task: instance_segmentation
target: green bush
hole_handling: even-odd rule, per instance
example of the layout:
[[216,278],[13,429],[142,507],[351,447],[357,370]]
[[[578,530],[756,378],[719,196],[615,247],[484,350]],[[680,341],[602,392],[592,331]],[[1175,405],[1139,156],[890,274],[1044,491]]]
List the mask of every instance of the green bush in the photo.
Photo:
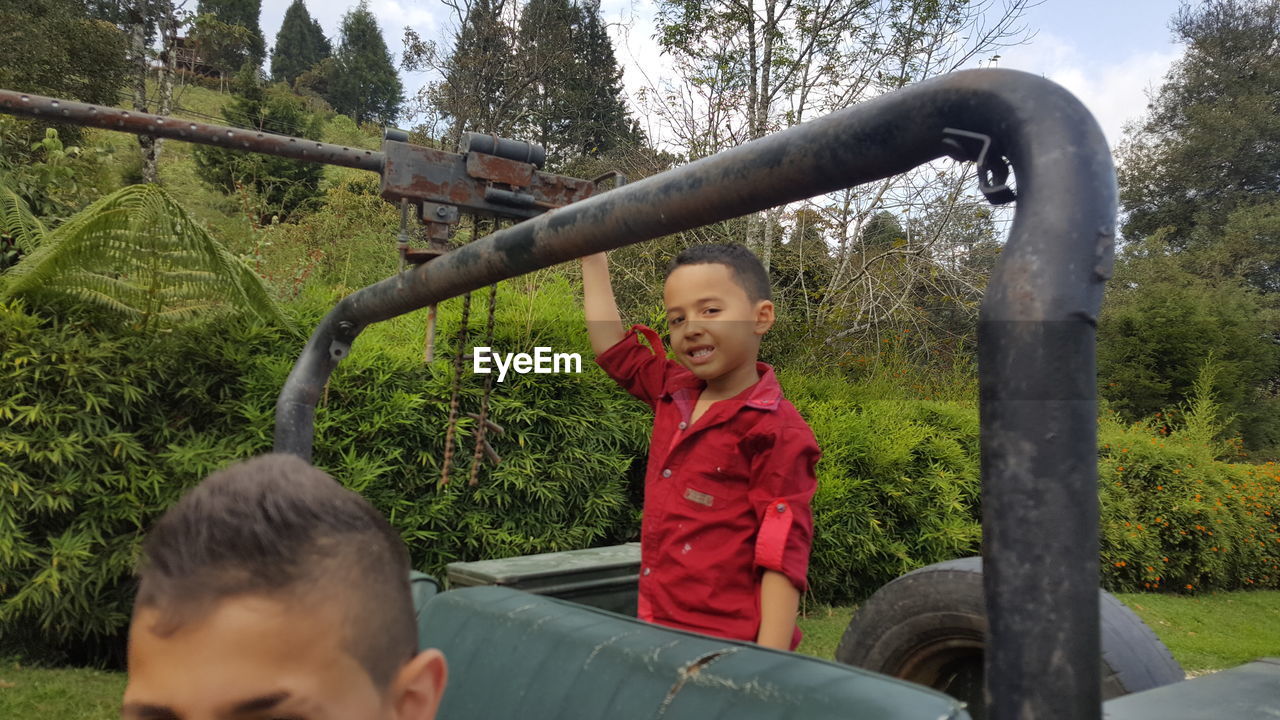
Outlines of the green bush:
[[[132,590],[130,571],[142,533],[185,489],[216,468],[271,448],[275,398],[298,353],[299,340],[284,329],[229,317],[149,335],[108,332],[94,317],[50,319],[13,302],[0,305],[0,504],[0,633],[8,650],[97,652],[125,627]],[[504,462],[480,469],[478,485],[469,485],[472,420],[461,420],[451,484],[439,484],[461,300],[440,306],[437,360],[423,364],[424,312],[368,327],[331,379],[316,416],[315,462],[375,503],[403,534],[416,567],[439,575],[447,562],[569,549],[636,539],[639,479],[651,420],[647,412],[593,365],[577,297],[561,270],[548,270],[501,285],[492,347],[501,352],[529,351],[538,345],[583,354],[583,375],[514,375],[493,386],[491,416],[507,433],[490,438]],[[813,428],[823,452],[814,507],[816,532],[810,574],[814,601],[841,604],[864,597],[892,578],[922,565],[979,552],[978,414],[966,389],[943,400],[890,362],[854,381],[822,374],[781,371],[782,385]],[[1125,426],[1104,419],[1099,456],[1104,583],[1113,590],[1280,587],[1276,514],[1280,509],[1280,467],[1223,463],[1239,446],[1217,438],[1223,424],[1208,394],[1167,421]],[[311,285],[292,306],[298,326],[311,329],[337,298]],[[477,411],[485,377],[463,369],[461,411]],[[473,299],[468,347],[485,344],[486,291]]]
[[32,211],[48,225],[59,224],[105,193],[104,188],[114,188],[107,160],[114,152],[112,148],[96,145],[89,147],[67,146],[55,128],[44,128],[41,139],[28,141],[27,136],[40,130],[41,124],[0,114],[0,183],[17,194]]
[[1128,425],[1106,418],[1100,426],[1099,488],[1103,510],[1101,537],[1104,586],[1119,591],[1162,590],[1185,592],[1280,586],[1280,534],[1276,525],[1280,516],[1280,466],[1273,462],[1262,464],[1229,464],[1221,459],[1240,454],[1240,439],[1220,440],[1225,422],[1210,390],[1214,383],[1210,373],[1203,373],[1196,382],[1193,400],[1181,411],[1158,413],[1150,422]]
[[395,243],[399,225],[399,212],[379,197],[377,175],[350,170],[324,192],[320,209],[299,219],[296,223],[273,224],[256,233],[257,243],[249,252],[251,264],[285,294],[296,296],[307,283],[333,287],[344,293],[379,281],[397,272],[398,260]]
[[[814,499],[815,535],[810,570],[813,600],[837,605],[863,599],[892,578],[924,565],[980,552],[980,525],[977,409],[963,394],[948,402],[918,398],[921,393],[933,395],[935,388],[911,383],[910,373],[890,364],[853,382],[822,375],[782,372],[783,387],[813,428],[823,455],[818,467],[819,487]],[[1119,593],[1156,590],[1186,592],[1280,586],[1280,465],[1226,463],[1242,454],[1240,439],[1222,439],[1228,425],[1211,393],[1215,378],[1202,376],[1192,403],[1180,410],[1162,413],[1150,422],[1127,425],[1106,416],[1100,424],[1099,476],[1102,579],[1104,587]]]
[[[212,187],[226,194],[249,193],[245,201],[262,221],[266,221],[274,215],[284,218],[313,207],[318,196],[323,169],[319,164],[213,146],[201,145],[193,150],[197,175]],[[319,139],[324,120],[308,110],[304,101],[282,84],[266,86],[259,70],[246,65],[237,76],[235,86],[237,97],[221,111],[228,125],[314,140]]]
[[1214,389],[1220,403],[1233,416],[1226,420],[1231,431],[1242,435],[1248,449],[1269,453],[1280,451],[1280,399],[1273,384],[1280,375],[1280,346],[1274,341],[1280,320],[1273,302],[1238,283],[1211,284],[1186,273],[1176,273],[1151,261],[1131,269],[1120,268],[1128,282],[1111,284],[1100,320],[1098,334],[1099,394],[1129,423],[1188,401],[1199,367],[1210,361],[1219,369]]
[[[474,423],[463,415],[449,485],[438,488],[449,407],[451,372],[461,300],[452,300],[440,307],[436,361],[427,368],[422,364],[424,312],[370,327],[332,379],[328,404],[317,416],[316,463],[345,473],[345,480],[385,511],[403,533],[418,567],[439,574],[447,562],[562,550],[634,539],[637,517],[628,501],[631,464],[643,456],[649,426],[644,407],[622,392],[593,363],[579,304],[562,276],[548,271],[500,286],[492,347],[499,352],[531,352],[537,345],[582,354],[582,375],[508,375],[503,383],[493,383],[489,416],[507,432],[489,438],[503,463],[483,466],[476,487],[467,483],[474,445],[469,438]],[[478,411],[485,375],[474,375],[464,361],[460,413]],[[488,291],[475,293],[470,318],[471,335],[464,348],[486,344],[484,334]],[[279,388],[290,361],[281,364],[270,386]]]
[[[46,655],[58,648],[80,656],[119,633],[127,621],[132,591],[130,574],[140,536],[161,511],[209,471],[272,447],[274,400],[299,350],[299,341],[284,330],[228,319],[153,336],[107,334],[92,319],[52,321],[11,303],[0,306],[0,469],[0,636],[25,652]],[[634,539],[637,514],[628,501],[632,459],[642,456],[648,426],[642,409],[592,364],[578,306],[564,279],[544,273],[538,286],[522,281],[501,291],[493,348],[524,352],[539,344],[584,355],[583,375],[524,375],[495,384],[490,415],[507,433],[490,439],[504,462],[481,470],[476,487],[466,483],[471,460],[470,419],[461,423],[452,483],[438,485],[450,386],[451,345],[442,341],[435,364],[422,363],[423,320],[420,314],[373,326],[357,340],[354,354],[335,372],[317,417],[316,463],[371,500],[399,527],[417,568],[441,575],[446,562],[559,550]],[[483,378],[464,370],[462,410],[477,410]],[[441,307],[441,339],[453,338],[460,300]],[[473,341],[481,335],[486,294],[480,293],[472,310]],[[320,320],[319,303],[301,305],[299,324],[310,329]]]
[[0,638],[31,651],[56,645],[85,651],[118,631],[127,622],[130,596],[129,578],[139,538],[148,523],[189,485],[230,458],[250,455],[264,446],[233,430],[237,419],[218,415],[219,406],[236,403],[240,368],[207,360],[221,353],[261,351],[275,333],[245,327],[232,339],[206,329],[165,336],[113,335],[100,329],[96,318],[50,321],[27,312],[19,301],[0,305],[0,431],[0,618]]
[[862,599],[896,576],[924,565],[978,553],[980,536],[977,412],[972,406],[916,399],[873,382],[855,384],[835,377],[783,373],[780,379],[787,394],[811,425],[823,454],[818,466],[818,489],[813,502],[815,534],[810,571],[813,598],[820,603],[843,604]]

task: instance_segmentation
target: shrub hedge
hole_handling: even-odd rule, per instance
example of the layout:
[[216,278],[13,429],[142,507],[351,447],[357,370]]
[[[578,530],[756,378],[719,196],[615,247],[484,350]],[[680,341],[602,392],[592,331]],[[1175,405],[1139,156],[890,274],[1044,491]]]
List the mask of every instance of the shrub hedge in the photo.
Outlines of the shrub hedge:
[[[188,487],[217,467],[271,448],[275,399],[302,343],[288,332],[241,320],[183,328],[166,335],[114,337],[95,327],[92,318],[55,322],[11,302],[0,306],[0,499],[0,636],[29,652],[45,654],[49,646],[75,647],[119,633],[127,621],[136,548],[144,529]],[[466,483],[471,459],[470,419],[463,419],[452,483],[438,485],[450,389],[450,361],[459,300],[441,307],[439,358],[430,367],[422,363],[423,319],[420,314],[372,327],[356,341],[356,352],[336,370],[317,418],[316,463],[371,500],[401,531],[417,567],[440,575],[446,562],[568,549],[631,539],[638,517],[632,501],[633,459],[642,457],[648,429],[642,406],[620,393],[600,370],[590,368],[589,346],[581,322],[564,322],[565,314],[580,311],[563,280],[551,280],[543,291],[523,284],[502,289],[493,347],[521,350],[544,344],[564,353],[584,349],[584,375],[509,376],[493,393],[490,415],[507,433],[490,438],[503,462],[483,469],[474,488]],[[476,411],[484,377],[464,373],[462,411]],[[476,293],[471,326],[482,330],[487,293]],[[313,302],[296,319],[302,327],[314,327],[322,312]]]
[[[0,306],[0,575],[0,632],[6,646],[46,655],[49,647],[86,649],[117,636],[127,621],[136,546],[146,527],[189,486],[217,467],[271,448],[275,398],[302,343],[286,330],[229,318],[152,335],[111,335],[87,317],[56,320],[13,302]],[[504,462],[482,470],[478,486],[468,484],[471,420],[463,419],[453,483],[438,485],[460,300],[441,305],[436,363],[422,363],[423,312],[368,327],[332,378],[317,417],[316,463],[373,501],[401,531],[417,568],[438,574],[452,560],[507,556],[626,541],[637,537],[639,488],[650,420],[644,407],[616,388],[593,364],[575,293],[560,273],[545,271],[501,286],[493,347],[503,351],[528,351],[539,345],[583,354],[583,375],[511,375],[493,391],[491,415],[507,432],[491,439]],[[978,412],[970,401],[921,399],[908,378],[860,378],[783,371],[779,375],[788,395],[812,425],[823,452],[814,504],[816,533],[811,569],[812,599],[837,604],[861,599],[894,576],[925,564],[979,552]],[[1112,590],[1197,590],[1279,586],[1277,514],[1280,509],[1280,467],[1223,463],[1233,446],[1214,440],[1213,404],[1207,400],[1179,415],[1133,426],[1103,418],[1099,454],[1104,584]],[[309,289],[293,306],[298,326],[311,329],[334,300]],[[475,294],[467,349],[481,343],[487,293]],[[463,372],[463,411],[477,409],[484,377]]]
[[1196,416],[1212,409],[1212,404],[1201,402],[1192,404],[1190,421],[1172,429],[1165,421],[1165,413],[1149,422],[1125,426],[1117,422],[1104,422],[1100,436],[1099,488],[1103,510],[1101,532],[1104,585],[1116,591],[1154,590],[1187,592],[1280,586],[1280,465],[1272,461],[1262,464],[1234,464],[1218,460],[1238,447],[1238,441],[1224,444],[1195,424]]

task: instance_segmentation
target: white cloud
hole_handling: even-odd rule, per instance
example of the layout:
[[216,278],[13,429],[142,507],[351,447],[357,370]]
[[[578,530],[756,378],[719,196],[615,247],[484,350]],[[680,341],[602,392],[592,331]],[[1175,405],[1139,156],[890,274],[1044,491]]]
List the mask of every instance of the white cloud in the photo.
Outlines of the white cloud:
[[436,30],[439,24],[434,12],[420,6],[416,3],[411,3],[407,6],[396,0],[375,0],[370,6],[371,12],[376,16],[384,36],[388,38],[401,36],[404,26],[410,26],[422,35],[430,37]]
[[1040,74],[1062,85],[1078,97],[1097,119],[1111,147],[1115,148],[1122,137],[1124,124],[1138,119],[1146,112],[1148,93],[1157,89],[1171,65],[1182,53],[1181,46],[1171,46],[1167,49],[1132,53],[1113,63],[1100,63],[1083,56],[1073,44],[1049,33],[1041,32],[1030,45],[1010,49],[1001,55],[1000,66]]
[[664,79],[675,78],[670,59],[662,54],[660,46],[654,38],[655,30],[653,19],[657,10],[652,0],[605,0],[601,7],[601,16],[608,25],[615,50],[615,56],[623,71],[623,87],[634,114],[651,140],[661,140],[663,133],[657,118],[645,116],[636,101],[642,91],[656,91]]

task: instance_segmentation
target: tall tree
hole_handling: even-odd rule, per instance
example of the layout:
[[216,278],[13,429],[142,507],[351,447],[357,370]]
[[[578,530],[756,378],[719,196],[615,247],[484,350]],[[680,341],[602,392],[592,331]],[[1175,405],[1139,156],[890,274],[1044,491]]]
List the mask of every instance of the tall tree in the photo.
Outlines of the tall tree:
[[272,81],[285,82],[291,85],[300,75],[331,55],[332,49],[319,23],[310,16],[303,0],[294,0],[285,13],[271,56]]
[[[569,0],[528,0],[521,13],[511,60],[521,70],[537,69],[520,104],[517,134],[544,145],[552,162],[564,158],[564,146],[574,144],[568,137],[571,127],[570,110],[576,85],[579,81],[578,60],[575,56],[575,32],[581,13]],[[469,49],[460,35],[456,59]]]
[[616,147],[637,144],[642,140],[628,110],[622,91],[622,71],[617,62],[612,43],[601,18],[599,0],[582,0],[572,26],[572,49],[574,60],[574,82],[569,86],[570,96],[564,112],[569,117],[568,138],[573,143],[572,154],[580,156],[598,156]]
[[128,75],[126,37],[116,27],[93,18],[84,3],[77,0],[35,0],[20,2],[5,0],[0,2],[0,86],[101,104],[115,104]]
[[[505,0],[451,0],[448,4],[454,11],[457,24],[451,49],[443,52],[433,41],[425,41],[411,28],[405,28],[405,53],[401,66],[408,71],[433,70],[443,78],[419,90],[416,99],[417,107],[443,125],[434,129],[448,146],[455,146],[463,132],[471,130],[509,135],[520,121],[521,105],[537,73],[527,72],[514,60],[515,33],[504,17],[508,7]],[[539,57],[538,66],[543,67],[555,59]],[[564,53],[555,53],[555,58],[562,58]]]
[[[679,81],[653,88],[651,110],[692,158],[702,157],[823,113],[845,107],[912,82],[960,68],[981,54],[1020,40],[1023,34],[1016,22],[1030,0],[1009,0],[993,10],[994,0],[658,0],[658,39],[664,51],[672,57]],[[777,224],[752,215],[743,233],[747,243],[758,249],[767,267],[772,246],[770,232]],[[847,233],[883,207],[872,205],[846,223],[833,223],[834,232]],[[875,197],[879,188],[865,190]]]
[[1280,41],[1280,0],[1209,0],[1198,6],[1184,6],[1170,24],[1176,37],[1187,45],[1185,54],[1173,67],[1151,102],[1149,113],[1141,123],[1129,130],[1120,150],[1120,200],[1127,214],[1122,233],[1130,242],[1157,235],[1168,251],[1182,255],[1185,267],[1203,277],[1237,277],[1264,292],[1280,292]]
[[1112,405],[1132,419],[1188,401],[1197,369],[1209,365],[1219,369],[1216,394],[1250,448],[1280,445],[1280,324],[1280,42],[1280,0],[1206,0],[1197,5],[1184,5],[1171,21],[1171,30],[1187,47],[1151,100],[1147,116],[1127,130],[1119,151],[1119,197],[1126,216],[1122,228],[1125,239],[1099,324],[1099,389]]
[[250,62],[256,69],[261,67],[266,55],[264,38],[260,26],[261,0],[199,0],[196,12],[200,15],[215,15],[220,22],[245,28],[250,32],[250,42],[244,47],[231,46],[224,52],[209,59],[227,73],[237,72],[243,63]]
[[328,100],[336,111],[349,115],[359,123],[371,120],[382,123],[390,122],[398,116],[403,102],[403,87],[377,23],[364,0],[344,16],[341,27],[341,40],[335,56],[332,75],[328,81]]
[[[172,109],[176,38],[179,26],[178,11],[173,0],[133,0],[127,5],[133,62],[133,95],[134,109],[140,112],[154,112],[160,115],[168,115]],[[144,183],[158,183],[158,162],[163,139],[139,134],[137,139],[142,155],[141,175]],[[151,68],[149,40],[153,30],[160,34],[160,49],[158,55],[156,102],[150,102],[147,96],[146,82]]]
[[619,147],[638,145],[643,139],[630,116],[621,92],[621,73],[596,0],[529,0],[516,16],[512,5],[503,0],[472,0],[454,5],[458,23],[450,50],[442,54],[434,43],[422,41],[412,29],[406,29],[404,69],[410,70],[432,69],[444,78],[419,92],[418,101],[422,108],[445,123],[441,133],[450,141],[466,130],[512,134],[538,142],[547,147],[550,162],[561,169],[585,157],[599,157]]

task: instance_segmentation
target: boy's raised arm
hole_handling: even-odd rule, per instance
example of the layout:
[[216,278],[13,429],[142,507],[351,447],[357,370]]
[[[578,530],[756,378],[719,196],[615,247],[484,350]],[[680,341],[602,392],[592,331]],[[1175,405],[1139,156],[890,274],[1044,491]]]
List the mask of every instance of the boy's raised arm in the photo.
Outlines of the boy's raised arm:
[[599,253],[582,258],[585,318],[593,351],[598,356],[618,343],[625,335],[611,286],[607,261],[605,253]]

